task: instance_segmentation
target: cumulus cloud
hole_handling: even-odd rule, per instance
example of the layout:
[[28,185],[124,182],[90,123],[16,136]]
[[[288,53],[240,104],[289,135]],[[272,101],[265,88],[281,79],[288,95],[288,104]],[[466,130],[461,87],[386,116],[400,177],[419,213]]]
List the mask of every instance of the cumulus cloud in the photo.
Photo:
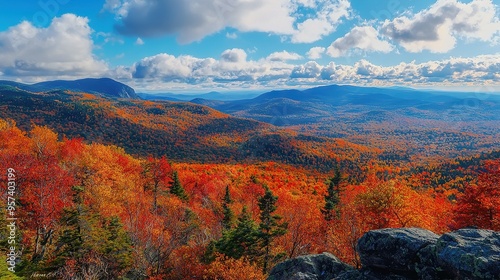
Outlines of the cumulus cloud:
[[70,77],[97,76],[107,70],[107,65],[103,62],[96,59],[92,53],[94,46],[91,36],[92,31],[88,24],[88,19],[71,14],[67,14],[54,18],[49,26],[45,28],[37,28],[29,22],[25,21],[0,33],[0,70],[6,76],[65,76]]
[[322,68],[319,64],[314,61],[310,61],[306,63],[305,64],[294,67],[290,75],[290,78],[294,79],[295,78],[316,78],[320,75]]
[[500,22],[496,14],[496,7],[491,0],[474,0],[469,3],[462,3],[455,0],[439,0],[428,9],[426,9],[414,15],[398,17],[390,21],[386,20],[383,25],[381,32],[396,41],[406,50],[410,52],[420,52],[424,50],[428,50],[435,53],[444,53],[454,48],[457,38],[475,39],[487,42],[493,42],[498,40],[500,29]]
[[327,50],[327,54],[333,57],[338,57],[345,56],[350,50],[354,49],[358,49],[363,51],[372,52],[380,52],[387,53],[391,51],[393,47],[389,42],[385,41],[379,39],[379,35],[377,30],[370,26],[356,26],[348,33],[343,37],[337,39],[329,46]]
[[210,84],[227,85],[228,83],[238,81],[250,84],[256,81],[272,81],[287,78],[293,66],[280,61],[274,61],[263,59],[256,61],[248,61],[246,52],[243,49],[227,49],[221,54],[219,59],[209,58],[197,58],[190,56],[182,55],[177,57],[164,53],[142,59],[129,68],[120,68],[119,75],[125,78],[127,69],[131,73],[130,76],[137,80],[154,80],[163,82],[171,82],[182,83],[192,85],[196,84],[201,85]]
[[175,35],[180,43],[188,43],[200,40],[204,37],[229,27],[245,32],[256,31],[289,36],[292,42],[299,43],[314,42],[333,32],[342,19],[349,16],[351,8],[349,0],[275,0],[271,1],[263,0],[156,0],[107,0],[103,8],[116,14],[120,21],[115,27],[121,34],[142,37],[161,36],[169,34]]
[[351,6],[349,0],[339,0],[337,1],[320,1],[319,6],[317,6],[318,12],[315,17],[309,18],[304,21],[297,24],[297,28],[292,37],[291,41],[295,43],[311,43],[319,40],[325,36],[330,34],[335,31],[337,27],[343,18],[349,18]]
[[326,49],[327,48],[322,47],[314,47],[310,49],[306,54],[309,59],[314,59],[312,60],[319,59],[322,57],[323,53],[325,53]]
[[266,59],[272,61],[282,61],[295,60],[299,60],[303,58],[303,57],[296,53],[286,51],[286,50],[279,52],[275,52],[269,55]]
[[492,84],[496,83],[500,77],[500,54],[494,55],[486,55],[468,58],[453,58],[437,61],[430,61],[418,64],[414,62],[408,63],[403,62],[397,65],[391,66],[381,66],[373,64],[366,60],[360,60],[352,66],[341,65],[337,65],[333,62],[323,68],[321,76],[324,79],[339,83],[383,84],[388,85],[398,84],[419,85],[462,84],[471,84],[475,85]]
[[247,54],[246,53],[244,50],[236,48],[232,49],[229,49],[224,51],[221,55],[221,59],[222,61],[235,63],[242,62],[246,61]]
[[134,84],[142,89],[156,89],[177,87],[192,88],[197,87],[205,89],[210,88],[248,88],[281,87],[301,85],[310,85],[330,83],[385,86],[399,85],[426,86],[449,84],[483,85],[488,84],[498,84],[500,77],[500,54],[464,58],[460,57],[419,63],[412,62],[408,63],[403,62],[392,66],[382,66],[363,59],[351,65],[338,64],[331,62],[325,66],[313,61],[309,61],[302,64],[293,64],[286,61],[265,59],[255,60],[248,60],[245,52],[240,49],[230,49],[223,52],[218,59],[210,58],[198,58],[184,55],[176,56],[165,54],[160,54],[142,59],[129,67],[118,67],[111,72],[112,76],[130,84]]

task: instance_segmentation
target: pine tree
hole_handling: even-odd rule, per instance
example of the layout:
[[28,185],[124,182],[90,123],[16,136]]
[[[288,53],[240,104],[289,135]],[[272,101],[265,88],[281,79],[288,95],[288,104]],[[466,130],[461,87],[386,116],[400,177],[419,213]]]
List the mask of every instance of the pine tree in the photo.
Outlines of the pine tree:
[[271,261],[275,256],[272,255],[271,249],[273,240],[278,237],[284,235],[287,231],[287,223],[279,221],[283,218],[281,216],[272,214],[277,210],[276,204],[278,197],[273,195],[270,189],[265,185],[265,194],[259,198],[258,204],[260,211],[259,237],[260,246],[263,256],[263,272],[267,274],[268,267]]
[[235,259],[239,259],[242,257],[247,257],[251,260],[255,260],[258,255],[257,246],[259,236],[259,232],[258,228],[247,209],[245,206],[238,218],[238,222],[235,228],[224,232],[222,238],[216,242],[215,247],[217,251],[227,256]]
[[[65,227],[57,241],[55,254],[57,257],[50,265],[49,271],[58,271],[64,275],[68,273],[79,276],[83,275],[85,270],[92,270],[95,265],[106,267],[106,277],[101,275],[101,279],[116,279],[132,264],[131,253],[131,243],[125,230],[124,230],[117,217],[112,217],[109,219],[104,219],[92,209],[84,204],[82,194],[84,189],[81,187],[73,187],[74,192],[73,197],[74,206],[65,210],[60,223]],[[69,271],[65,266],[68,261],[71,261],[77,265],[73,268],[77,271]],[[89,258],[97,262],[88,262]]]
[[[87,223],[88,221],[89,209],[84,205],[82,196],[83,188],[79,186],[75,186],[72,188],[73,192],[73,197],[74,207],[69,209],[65,209],[60,222],[67,227],[60,235],[58,243],[61,244],[57,247],[62,249],[58,254],[58,258],[55,263],[56,266],[61,266],[64,264],[64,260],[69,258],[76,259],[82,258],[85,253],[84,247],[84,230],[88,227]],[[63,245],[65,247],[59,247]]]
[[325,220],[330,221],[340,217],[340,206],[339,208],[340,200],[340,183],[342,179],[339,169],[335,167],[335,172],[333,177],[329,180],[327,194],[325,197],[325,205],[321,212],[323,213]]
[[234,214],[230,207],[230,205],[232,202],[231,196],[230,195],[229,186],[226,186],[225,195],[223,201],[222,207],[223,209],[223,218],[222,222],[223,228],[224,230],[228,230],[232,228],[233,224],[234,216]]
[[173,181],[172,185],[170,189],[170,192],[178,197],[182,200],[187,201],[188,199],[188,197],[184,189],[181,184],[180,180],[179,180],[177,171],[174,171],[173,174],[173,178],[172,176]]

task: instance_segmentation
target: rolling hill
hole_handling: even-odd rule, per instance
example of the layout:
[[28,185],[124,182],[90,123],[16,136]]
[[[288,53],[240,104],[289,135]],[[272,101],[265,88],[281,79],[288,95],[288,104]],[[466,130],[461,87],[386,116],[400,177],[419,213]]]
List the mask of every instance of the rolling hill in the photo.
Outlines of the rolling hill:
[[208,106],[237,117],[248,118],[295,130],[302,133],[311,133],[318,136],[339,137],[355,143],[383,149],[388,153],[387,158],[410,161],[416,155],[422,158],[439,156],[452,157],[471,154],[475,152],[500,148],[500,132],[498,124],[500,120],[500,96],[481,93],[461,93],[430,91],[423,91],[405,88],[378,88],[333,85],[301,90],[285,90],[268,92],[252,99],[232,101],[218,101],[195,98],[191,102]]
[[105,97],[116,98],[120,98],[139,99],[139,96],[136,94],[134,89],[126,85],[108,78],[101,78],[97,79],[89,78],[71,81],[58,80],[42,82],[30,85],[9,81],[0,81],[0,88],[6,88],[11,87],[31,92],[43,92],[57,90],[67,90],[79,92],[84,92],[97,94]]
[[165,155],[171,160],[186,162],[240,162],[273,161],[325,169],[330,168],[340,162],[354,172],[380,152],[342,140],[320,137],[304,136],[295,132],[278,128],[262,122],[234,117],[201,105],[179,102],[156,102],[132,99],[121,99],[107,98],[94,94],[60,90],[38,93],[12,88],[4,89],[0,92],[1,105],[0,118],[15,120],[20,128],[28,131],[35,125],[45,125],[56,131],[62,136],[70,138],[80,137],[87,141],[115,145],[123,148],[130,153],[142,156],[152,155],[159,156]]

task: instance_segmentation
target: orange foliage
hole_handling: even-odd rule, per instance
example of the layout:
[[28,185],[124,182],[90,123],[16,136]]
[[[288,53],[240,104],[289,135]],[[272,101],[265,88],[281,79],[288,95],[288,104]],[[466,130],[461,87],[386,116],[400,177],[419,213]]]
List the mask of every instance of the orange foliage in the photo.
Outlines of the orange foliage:
[[261,269],[253,265],[247,260],[243,258],[236,260],[237,259],[228,258],[222,255],[219,255],[214,262],[209,265],[205,272],[203,279],[210,280],[238,280],[242,279],[255,280],[262,280],[266,279],[265,275],[263,274]]
[[[500,177],[500,161],[488,162],[484,172],[458,199],[456,207],[443,190],[423,187],[433,176],[424,173],[420,176],[402,176],[390,166],[380,167],[374,163],[369,165],[360,183],[342,182],[338,218],[328,222],[324,220],[320,210],[324,207],[328,174],[274,162],[263,162],[252,164],[217,164],[169,163],[166,158],[136,158],[126,153],[122,148],[93,143],[88,145],[80,139],[58,141],[58,135],[46,127],[35,126],[28,136],[11,122],[0,119],[0,169],[11,167],[20,173],[19,183],[23,186],[18,199],[22,202],[23,228],[25,248],[35,248],[23,255],[29,258],[37,254],[44,259],[43,252],[52,250],[49,243],[40,241],[47,238],[55,240],[63,227],[60,223],[62,210],[72,205],[71,186],[81,186],[83,203],[104,218],[115,216],[119,218],[132,243],[134,264],[130,269],[154,279],[185,279],[193,277],[208,279],[265,279],[260,269],[244,259],[235,260],[220,255],[210,264],[204,264],[200,261],[209,243],[220,238],[222,234],[222,200],[228,185],[232,202],[229,206],[236,216],[246,207],[258,224],[259,211],[257,200],[263,193],[262,185],[266,184],[278,198],[276,213],[288,224],[288,232],[276,240],[273,250],[285,253],[287,257],[330,251],[346,262],[359,266],[359,259],[355,251],[356,241],[368,230],[384,227],[421,227],[440,233],[449,230],[454,210],[456,226],[474,225],[498,230],[500,223],[499,193]],[[171,175],[174,170],[178,172],[180,181],[189,198],[184,202],[170,193]],[[291,142],[301,149],[322,150],[316,147]],[[349,145],[340,141],[333,146],[343,146],[349,150]]]

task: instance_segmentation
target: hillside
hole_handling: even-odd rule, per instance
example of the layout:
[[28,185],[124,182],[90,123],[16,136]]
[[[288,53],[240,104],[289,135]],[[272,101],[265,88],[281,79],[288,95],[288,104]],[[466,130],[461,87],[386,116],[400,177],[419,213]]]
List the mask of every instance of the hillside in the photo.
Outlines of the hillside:
[[470,155],[478,151],[486,151],[500,148],[500,132],[497,125],[500,120],[500,100],[498,96],[476,93],[433,92],[402,88],[376,88],[332,85],[302,90],[285,90],[268,92],[252,99],[233,101],[216,101],[201,99],[195,99],[190,102],[205,105],[237,117],[249,118],[292,129],[301,133],[305,132],[320,136],[344,138],[348,141],[385,150],[387,159],[393,160],[414,161],[416,156],[426,159],[439,156],[452,157]]
[[13,87],[13,88],[31,92],[43,92],[57,90],[69,90],[79,92],[85,92],[92,93],[111,98],[120,98],[139,99],[139,97],[131,87],[108,78],[100,78],[98,79],[90,78],[71,81],[67,81],[59,80],[42,82],[30,85],[9,81],[0,81],[0,88],[4,88]]
[[247,119],[236,118],[207,107],[190,103],[170,102],[155,102],[139,100],[110,99],[91,94],[66,91],[57,91],[37,93],[11,89],[0,90],[1,107],[0,118],[14,119],[22,129],[29,130],[33,124],[46,125],[60,134],[70,138],[80,137],[88,141],[115,145],[123,148],[130,153],[143,156],[150,155],[160,156],[165,155],[176,161],[218,162],[263,161],[270,160],[293,164],[315,166],[328,169],[342,161],[345,166],[359,171],[359,166],[377,155],[379,151],[346,142],[322,137],[306,137],[291,131],[276,128],[271,125]]
[[[58,279],[73,279],[75,274],[84,279],[90,270],[97,279],[221,279],[219,275],[231,275],[227,279],[251,279],[266,280],[268,269],[285,259],[331,251],[344,263],[358,267],[366,264],[362,249],[368,247],[355,246],[363,235],[371,230],[406,227],[419,227],[440,234],[468,226],[500,230],[500,197],[497,192],[500,181],[500,159],[478,162],[482,172],[473,176],[472,185],[462,193],[454,192],[453,200],[439,188],[425,188],[427,181],[409,180],[396,174],[396,168],[371,165],[362,180],[354,184],[346,180],[351,173],[343,168],[341,172],[322,172],[274,162],[223,164],[169,162],[167,158],[134,157],[119,147],[85,142],[80,139],[58,139],[58,134],[45,127],[35,126],[29,131],[23,131],[10,121],[0,119],[0,169],[4,170],[2,188],[7,197],[15,197],[15,209],[5,200],[0,200],[0,206],[7,210],[0,220],[5,225],[0,228],[1,240],[7,240],[13,230],[6,225],[8,218],[16,217],[15,225],[22,230],[23,238],[17,238],[15,248],[1,253],[22,252],[7,262],[9,269],[14,267],[17,275],[30,279],[33,274],[43,270]],[[403,252],[400,239],[376,238],[395,252]],[[267,247],[254,245],[264,244],[269,222],[270,216],[273,235]],[[0,267],[0,276],[9,273],[5,265]],[[367,245],[374,249],[371,237]],[[13,189],[13,183],[23,187]],[[417,250],[423,246],[408,246]],[[380,256],[375,254],[374,260],[381,260]],[[374,250],[377,254],[386,250]]]

